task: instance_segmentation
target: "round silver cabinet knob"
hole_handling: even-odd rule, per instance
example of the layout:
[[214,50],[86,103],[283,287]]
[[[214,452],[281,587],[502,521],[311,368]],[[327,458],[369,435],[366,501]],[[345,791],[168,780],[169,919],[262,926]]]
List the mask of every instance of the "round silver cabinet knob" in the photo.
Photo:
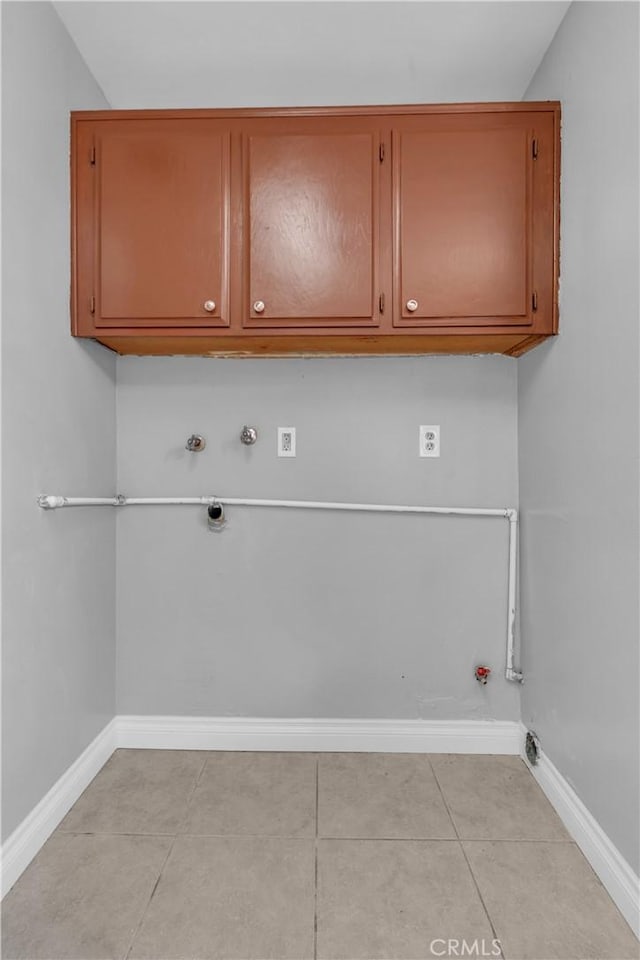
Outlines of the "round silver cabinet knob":
[[205,311],[210,312],[214,312],[216,308],[216,303],[212,300],[206,300],[203,305]]
[[254,312],[259,313],[263,313],[265,309],[265,303],[260,300],[256,300],[253,305]]
[[419,305],[417,300],[413,299],[409,299],[406,303],[406,309],[410,312],[415,312],[418,308]]

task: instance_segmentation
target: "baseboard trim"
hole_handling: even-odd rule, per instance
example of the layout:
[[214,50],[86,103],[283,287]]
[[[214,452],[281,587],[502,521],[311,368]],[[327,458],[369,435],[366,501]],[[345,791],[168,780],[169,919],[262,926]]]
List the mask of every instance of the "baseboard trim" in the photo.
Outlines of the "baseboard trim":
[[[133,716],[120,715],[110,722],[69,768],[2,846],[1,883],[2,897],[10,889],[86,787],[117,748],[271,751],[454,753],[517,755],[522,751],[525,729],[519,722],[490,720],[467,721],[239,718],[235,717]],[[542,753],[538,763],[531,772],[636,935],[640,938],[640,880],[552,762]]]
[[[572,837],[580,848],[596,874],[636,936],[640,939],[640,879],[577,795],[571,786],[545,754],[541,752],[538,762],[535,766],[528,765],[534,777],[558,814]],[[522,726],[521,745],[526,731]]]
[[490,720],[466,721],[395,720],[373,719],[288,719],[224,717],[220,718],[172,716],[118,716],[117,721],[117,741],[119,746],[133,748],[227,750],[252,751],[319,751],[465,753],[488,754],[518,754],[522,745],[519,722]]
[[520,724],[514,721],[449,721],[361,719],[279,719],[265,718],[157,716],[121,716],[114,718],[89,745],[4,843],[0,855],[0,888],[2,897],[8,892],[84,790],[104,765],[116,748],[226,750],[251,751],[300,751],[519,754],[521,739]]
[[91,781],[105,764],[116,747],[116,719],[110,721],[60,778],[31,812],[5,841],[1,851],[1,875],[0,884],[2,897],[7,893]]

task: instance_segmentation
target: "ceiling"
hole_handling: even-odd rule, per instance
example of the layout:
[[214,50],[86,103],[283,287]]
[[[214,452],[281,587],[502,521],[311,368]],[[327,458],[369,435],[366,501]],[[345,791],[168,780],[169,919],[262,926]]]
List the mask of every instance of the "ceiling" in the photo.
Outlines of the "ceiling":
[[296,2],[279,2],[247,0],[188,2],[62,0],[53,4],[113,108],[221,107],[511,100],[521,99],[570,3],[520,0],[497,2]]

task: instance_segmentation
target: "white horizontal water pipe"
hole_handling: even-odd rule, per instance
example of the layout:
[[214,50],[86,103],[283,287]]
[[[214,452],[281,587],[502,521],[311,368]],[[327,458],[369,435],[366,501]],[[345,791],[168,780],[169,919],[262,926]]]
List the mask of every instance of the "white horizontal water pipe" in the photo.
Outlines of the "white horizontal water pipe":
[[396,513],[418,513],[447,515],[508,517],[512,514],[517,517],[517,512],[509,508],[490,509],[454,507],[436,507],[413,505],[387,505],[363,503],[325,502],[317,501],[229,498],[216,496],[194,497],[127,498],[121,495],[114,497],[102,498],[67,497],[46,495],[38,497],[38,505],[44,509],[54,509],[64,507],[102,505],[120,506],[135,505],[209,505],[213,503],[236,506],[275,507]]
[[157,498],[128,498],[121,495],[109,498],[67,497],[50,495],[42,495],[36,500],[41,508],[47,510],[77,506],[184,505],[208,506],[217,503],[227,506],[273,507],[318,510],[441,515],[456,516],[498,517],[509,519],[508,602],[506,660],[505,677],[509,681],[522,682],[522,673],[514,668],[515,627],[516,619],[516,575],[518,514],[514,508],[494,509],[455,507],[440,507],[311,501],[211,497]]
[[106,505],[115,506],[120,505],[120,500],[118,497],[102,498],[84,498],[78,497],[71,498],[60,496],[44,495],[38,497],[37,501],[39,506],[44,509],[48,510],[60,508],[68,506],[97,506]]

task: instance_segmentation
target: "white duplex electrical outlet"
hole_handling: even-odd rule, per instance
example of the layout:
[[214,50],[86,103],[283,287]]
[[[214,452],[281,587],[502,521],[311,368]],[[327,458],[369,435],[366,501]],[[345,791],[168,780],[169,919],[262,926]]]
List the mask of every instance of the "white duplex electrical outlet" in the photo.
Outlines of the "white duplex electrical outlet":
[[419,456],[427,458],[440,457],[440,425],[421,425],[419,428]]
[[277,434],[277,453],[278,457],[285,457],[296,458],[296,427],[278,427]]

